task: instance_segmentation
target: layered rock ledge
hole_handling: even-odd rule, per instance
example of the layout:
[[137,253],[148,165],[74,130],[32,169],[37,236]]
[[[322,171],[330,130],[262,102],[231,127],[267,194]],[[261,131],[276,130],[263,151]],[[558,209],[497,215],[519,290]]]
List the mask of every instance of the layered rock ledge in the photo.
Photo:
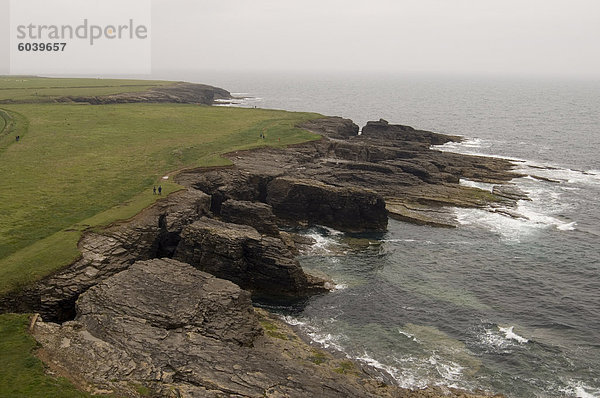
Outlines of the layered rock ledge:
[[160,86],[141,92],[134,92],[92,97],[78,96],[69,96],[55,100],[58,102],[83,102],[95,105],[106,104],[133,103],[182,103],[212,105],[217,100],[223,100],[232,99],[231,94],[227,90],[207,85],[181,82],[172,85]]
[[[136,103],[182,103],[193,104],[212,105],[219,101],[224,101],[233,99],[230,93],[224,89],[208,85],[182,82],[162,86],[152,87],[145,91],[136,91],[105,95],[95,96],[80,96],[48,97],[50,98],[39,97],[36,102],[65,102],[86,103],[94,105],[109,104]],[[6,99],[0,100],[0,104],[28,103],[28,100],[12,100]]]
[[113,394],[124,397],[154,396],[169,397],[423,397],[431,396],[476,397],[453,389],[432,389],[416,392],[400,389],[374,380],[356,365],[310,347],[297,338],[292,331],[262,311],[255,311],[251,305],[250,294],[232,283],[218,278],[175,260],[157,259],[137,262],[125,270],[105,280],[81,295],[77,302],[77,317],[61,325],[38,321],[32,327],[34,337],[41,343],[40,357],[46,360],[52,370],[77,382],[79,387],[93,393]]
[[[195,170],[180,173],[177,181],[212,195],[211,211],[219,214],[222,203],[229,199],[267,203],[272,206],[273,212],[281,221],[290,225],[321,224],[347,232],[382,231],[386,229],[388,216],[413,223],[445,227],[455,227],[457,223],[452,207],[476,207],[492,211],[513,206],[527,194],[515,192],[509,181],[520,176],[512,171],[514,164],[504,159],[458,154],[438,150],[433,146],[451,142],[460,142],[463,138],[414,129],[408,126],[390,124],[383,120],[367,123],[360,135],[358,126],[348,119],[330,117],[307,122],[301,127],[321,135],[323,139],[282,149],[270,147],[255,150],[234,152],[227,155],[236,166],[227,169]],[[496,184],[494,193],[460,184],[461,179]]]

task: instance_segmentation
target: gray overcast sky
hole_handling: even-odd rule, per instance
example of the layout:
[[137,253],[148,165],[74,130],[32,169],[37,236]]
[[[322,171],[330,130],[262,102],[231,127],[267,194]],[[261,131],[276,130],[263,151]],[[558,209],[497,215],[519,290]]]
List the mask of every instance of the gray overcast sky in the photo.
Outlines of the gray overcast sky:
[[528,75],[568,75],[580,77],[600,77],[600,0],[377,0],[363,1],[341,0],[307,0],[297,1],[275,0],[153,0],[153,66],[154,70],[173,69],[215,69],[364,71]]

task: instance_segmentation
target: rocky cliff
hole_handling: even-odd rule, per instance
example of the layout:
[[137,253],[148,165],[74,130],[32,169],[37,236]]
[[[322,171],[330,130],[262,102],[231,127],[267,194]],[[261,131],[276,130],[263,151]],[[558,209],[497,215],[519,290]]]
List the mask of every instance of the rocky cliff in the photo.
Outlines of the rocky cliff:
[[[38,312],[44,320],[36,323],[33,333],[43,347],[39,354],[54,370],[93,392],[111,391],[118,395],[138,397],[140,385],[158,397],[269,396],[276,397],[473,396],[447,388],[414,392],[390,386],[386,375],[379,373],[375,381],[372,369],[340,359],[306,345],[287,327],[267,313],[252,308],[251,297],[281,300],[296,299],[327,292],[332,283],[306,273],[295,258],[294,235],[281,231],[279,227],[325,225],[348,232],[385,231],[388,215],[412,222],[441,226],[453,226],[451,206],[482,207],[494,212],[496,204],[507,205],[527,197],[508,183],[515,176],[510,161],[440,152],[430,146],[461,139],[380,121],[367,124],[359,136],[358,126],[343,118],[325,118],[308,122],[304,127],[323,135],[321,140],[285,148],[265,148],[228,154],[234,167],[181,171],[176,180],[187,188],[167,197],[130,220],[85,235],[80,242],[81,258],[69,267],[21,291],[0,299],[2,311]],[[461,177],[496,184],[493,193],[459,185]]]
[[464,392],[450,389],[432,389],[415,393],[375,381],[354,364],[309,347],[295,336],[292,331],[264,312],[253,310],[249,294],[234,284],[198,270],[184,263],[166,258],[135,263],[125,270],[105,280],[82,294],[77,301],[77,317],[60,325],[39,320],[32,327],[33,334],[43,347],[39,353],[53,371],[76,381],[80,387],[93,393],[111,394],[123,397],[155,396],[176,398],[189,397],[422,397],[430,396],[469,397]]
[[56,102],[83,102],[96,105],[103,104],[136,103],[183,103],[212,105],[217,100],[232,99],[231,93],[223,89],[207,85],[180,82],[172,85],[160,86],[146,90],[148,91],[124,93],[102,96],[69,96],[56,99]]

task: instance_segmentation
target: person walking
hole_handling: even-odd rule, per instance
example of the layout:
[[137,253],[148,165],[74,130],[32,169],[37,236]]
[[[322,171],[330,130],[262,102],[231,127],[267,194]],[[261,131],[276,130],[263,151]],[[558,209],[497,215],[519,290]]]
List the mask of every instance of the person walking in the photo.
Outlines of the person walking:
[[156,192],[157,190],[155,185],[153,188],[153,195],[156,195]]
[[162,186],[159,185],[158,190],[158,195],[161,195],[162,191]]

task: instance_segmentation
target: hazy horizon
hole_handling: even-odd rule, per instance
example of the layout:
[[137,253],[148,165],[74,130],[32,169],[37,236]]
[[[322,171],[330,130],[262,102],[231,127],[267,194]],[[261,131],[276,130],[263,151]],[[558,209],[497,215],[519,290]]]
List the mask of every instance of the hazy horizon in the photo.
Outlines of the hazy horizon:
[[600,2],[593,0],[530,0],[526,2],[511,0],[412,0],[408,1],[376,0],[369,2],[335,0],[292,2],[273,0],[228,0],[217,2],[182,0],[153,0],[153,71],[171,71],[202,70],[265,72],[295,72],[445,75],[460,76],[570,77],[580,79],[600,79],[600,51],[597,43],[600,36]]

